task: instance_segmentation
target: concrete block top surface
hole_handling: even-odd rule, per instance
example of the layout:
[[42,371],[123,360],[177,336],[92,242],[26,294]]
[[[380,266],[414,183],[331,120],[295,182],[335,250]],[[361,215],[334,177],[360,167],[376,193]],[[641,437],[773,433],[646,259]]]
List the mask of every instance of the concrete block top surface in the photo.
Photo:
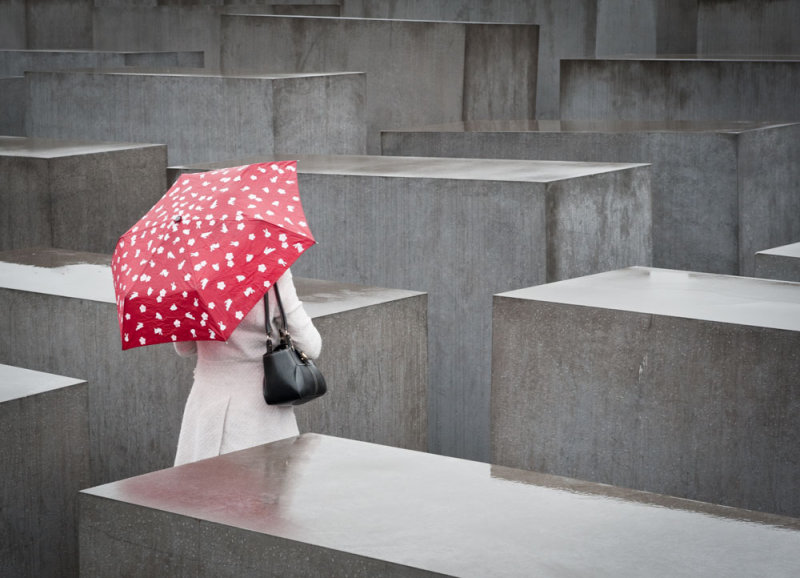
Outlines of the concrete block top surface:
[[[467,180],[544,183],[645,166],[647,164],[625,163],[522,160],[490,159],[470,159],[435,157],[414,157],[367,155],[276,155],[275,160],[298,160],[298,173],[363,176]],[[173,167],[182,170],[209,170],[244,164],[263,162],[264,158],[249,158],[218,163]]]
[[795,243],[791,244],[760,251],[755,254],[759,255],[766,255],[800,259],[800,243]]
[[69,386],[85,383],[83,380],[6,365],[0,363],[0,403],[31,396]]
[[6,136],[0,136],[0,156],[47,159],[113,152],[125,150],[146,148],[156,146],[166,146],[161,144],[91,142],[38,138]]
[[623,269],[546,284],[498,294],[503,297],[660,315],[767,328],[800,331],[800,283],[643,267],[631,267]]
[[45,73],[58,73],[71,75],[78,74],[90,74],[116,76],[176,77],[194,79],[210,78],[219,79],[249,79],[272,80],[293,79],[315,77],[332,77],[345,75],[360,74],[362,71],[336,71],[289,73],[273,72],[223,73],[217,69],[172,67],[160,68],[135,67],[137,68],[88,68],[64,70],[38,70],[28,74]]
[[388,130],[382,132],[389,133],[423,132],[458,133],[607,133],[613,134],[626,133],[672,133],[676,132],[721,133],[739,133],[785,126],[799,123],[779,123],[748,121],[705,120],[611,120],[607,121],[601,120],[480,120],[476,121],[464,121]]
[[796,55],[757,55],[735,54],[622,54],[599,58],[564,58],[561,60],[578,61],[598,61],[602,62],[627,60],[628,61],[675,61],[700,62],[800,62],[800,56]]
[[[382,23],[382,22],[394,25],[408,23],[417,23],[421,22],[426,24],[462,26],[471,24],[486,25],[508,26],[511,23],[497,22],[481,22],[457,20],[410,18],[367,18],[355,16],[335,16],[301,15],[281,15],[241,11],[237,11],[221,15],[225,18],[247,17],[257,17],[273,19],[294,19],[317,20],[330,23],[331,25],[335,25],[346,22]],[[538,26],[538,24],[532,23],[518,23],[519,26]]]
[[[115,298],[110,264],[111,255],[71,251],[62,249],[42,248],[38,249],[25,249],[0,252],[0,288],[115,304]],[[295,277],[294,281],[299,295],[309,315],[315,318],[411,297],[424,294],[416,291],[374,287]]]
[[84,490],[84,494],[278,538],[449,576],[727,576],[796,576],[800,566],[800,520],[718,506],[447,457],[313,434],[305,435]]

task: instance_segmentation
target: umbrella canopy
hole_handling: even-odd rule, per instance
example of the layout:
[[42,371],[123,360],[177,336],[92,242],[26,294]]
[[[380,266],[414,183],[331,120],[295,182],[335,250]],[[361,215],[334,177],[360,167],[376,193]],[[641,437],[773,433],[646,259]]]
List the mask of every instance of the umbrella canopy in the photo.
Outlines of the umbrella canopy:
[[316,243],[306,222],[297,187],[296,161],[275,161],[182,175],[151,210],[120,238],[112,257],[112,270],[123,349],[167,342],[196,340],[226,340],[244,317],[269,288],[304,251]]

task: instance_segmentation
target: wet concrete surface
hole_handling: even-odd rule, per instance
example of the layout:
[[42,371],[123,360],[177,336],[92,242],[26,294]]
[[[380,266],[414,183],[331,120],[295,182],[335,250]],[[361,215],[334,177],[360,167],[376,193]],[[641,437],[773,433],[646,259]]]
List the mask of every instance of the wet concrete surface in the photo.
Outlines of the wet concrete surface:
[[[82,519],[84,545],[93,532],[102,530],[120,503],[136,506],[117,523],[120,529],[111,529],[111,539],[129,541],[126,549],[147,548],[147,530],[135,524],[154,516],[210,522],[284,540],[285,547],[297,543],[426,572],[457,576],[728,576],[796,576],[800,569],[800,521],[539,474],[468,461],[311,434],[86,490],[82,504],[91,505],[92,520]],[[212,542],[197,554],[207,563],[221,562]],[[324,568],[307,566],[311,558],[292,561],[298,573],[320,571]],[[323,570],[334,574],[345,569],[333,563]],[[87,552],[87,563],[104,554],[100,551]],[[127,562],[124,548],[117,560],[123,568]],[[188,533],[174,543],[186,545],[191,539]],[[182,552],[171,551],[171,560],[177,560]],[[246,565],[242,552],[236,562]]]

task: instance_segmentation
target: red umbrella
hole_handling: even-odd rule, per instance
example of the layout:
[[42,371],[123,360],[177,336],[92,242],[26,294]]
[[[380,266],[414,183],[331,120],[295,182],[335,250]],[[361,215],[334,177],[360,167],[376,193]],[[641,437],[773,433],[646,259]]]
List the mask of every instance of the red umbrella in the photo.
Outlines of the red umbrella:
[[172,341],[226,340],[251,308],[262,299],[265,292],[305,250],[315,243],[307,224],[299,197],[295,161],[275,161],[182,175],[151,210],[120,238],[112,258],[112,269],[123,349]]

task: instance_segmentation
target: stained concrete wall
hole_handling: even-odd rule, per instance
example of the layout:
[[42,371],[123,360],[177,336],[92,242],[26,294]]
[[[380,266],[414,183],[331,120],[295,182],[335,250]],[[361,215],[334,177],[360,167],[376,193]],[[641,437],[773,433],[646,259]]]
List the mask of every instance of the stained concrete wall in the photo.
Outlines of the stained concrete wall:
[[415,576],[668,576],[674,578],[704,576],[793,578],[800,563],[800,520],[728,508],[596,484],[317,435],[305,435],[83,491],[81,495],[81,576],[135,575],[250,576]]
[[82,68],[113,68],[129,66],[150,67],[202,67],[204,63],[203,54],[199,51],[123,52],[63,50],[0,50],[0,76],[22,76],[26,71],[45,70],[60,70]]
[[800,60],[714,60],[698,58],[662,58],[641,59],[631,58],[585,60],[561,60],[561,118],[565,120],[722,120],[789,121],[800,120]]
[[[597,9],[595,0],[526,0],[510,2],[503,0],[444,0],[433,2],[422,0],[342,0],[342,16],[354,17],[479,22],[495,22],[539,25],[539,55],[537,72],[535,117],[547,119],[559,118],[559,59],[564,58],[594,57],[595,53]],[[535,118],[529,115],[524,118]]]
[[0,509],[4,518],[0,534],[0,573],[4,576],[78,576],[78,492],[90,485],[89,462],[88,388],[86,381],[0,364]]
[[712,55],[719,54],[800,55],[800,37],[797,33],[797,26],[800,21],[800,4],[792,0],[761,0],[744,2],[732,0],[698,0],[698,15],[697,31],[698,38],[697,53]]
[[773,248],[756,253],[755,258],[755,277],[774,279],[796,282],[800,282],[800,242]]
[[[491,296],[498,291],[577,276],[627,264],[651,262],[650,169],[643,165],[489,160],[475,161],[423,158],[364,156],[300,156],[297,166],[305,213],[319,244],[292,267],[298,274],[333,280],[426,291],[429,295],[430,445],[434,452],[488,461],[488,426],[490,370]],[[209,165],[190,167],[194,171],[220,167]]]
[[29,101],[25,133],[30,136],[71,139],[166,143],[170,163],[202,162],[253,154],[269,154],[277,150],[301,150],[319,153],[362,153],[365,145],[364,107],[364,74],[336,74],[224,76],[201,72],[134,72],[119,70],[106,71],[26,72]]
[[27,41],[25,19],[25,0],[2,0],[0,3],[0,48],[22,49],[27,47]]
[[492,380],[492,443],[494,463],[743,508],[792,516],[800,514],[798,448],[800,437],[800,284],[644,268],[632,268],[501,294],[494,301]]
[[626,54],[692,54],[697,52],[697,32],[698,0],[597,0],[597,38],[595,55],[599,57],[607,57]]
[[188,50],[200,50],[205,53],[206,67],[212,70],[219,68],[220,42],[220,17],[222,13],[241,12],[265,14],[320,16],[340,16],[340,6],[336,3],[291,2],[287,3],[265,1],[261,2],[229,2],[217,1],[186,3],[179,0],[146,3],[126,1],[117,2],[96,0],[93,15],[93,45],[95,49]]
[[0,77],[0,134],[11,136],[23,136],[25,131],[24,124],[25,108],[24,104],[25,100],[25,81],[23,76],[16,77]]
[[779,124],[732,122],[714,122],[521,121],[457,123],[397,131],[386,131],[382,134],[383,154],[398,155],[620,162],[652,162],[653,220],[653,266],[718,273],[753,275],[754,252],[800,239],[800,169],[796,161],[800,156],[800,124]]
[[49,0],[45,2],[30,0],[25,1],[26,49],[92,49],[92,2],[85,0]]
[[[221,70],[226,73],[247,72],[311,72],[356,71],[366,72],[365,110],[367,129],[367,152],[379,153],[379,130],[413,124],[477,118],[527,118],[535,115],[535,93],[538,58],[538,27],[533,25],[478,24],[360,19],[282,17],[241,15],[222,15]],[[308,154],[319,150],[293,149]]]
[[75,250],[111,253],[121,235],[126,231],[162,197],[166,188],[167,149],[164,145],[98,143],[7,137],[0,138],[0,250],[40,246],[58,247]]
[[[55,250],[28,250],[2,253],[0,264],[0,306],[6,313],[6,331],[0,339],[0,362],[65,374],[79,375],[89,381],[91,456],[91,483],[98,484],[172,466],[184,405],[192,382],[193,360],[179,357],[168,344],[121,351],[108,256]],[[323,352],[317,363],[328,380],[329,394],[298,411],[298,422],[303,429],[424,451],[426,446],[426,396],[427,388],[426,295],[413,292],[294,278],[298,293],[323,338]]]

